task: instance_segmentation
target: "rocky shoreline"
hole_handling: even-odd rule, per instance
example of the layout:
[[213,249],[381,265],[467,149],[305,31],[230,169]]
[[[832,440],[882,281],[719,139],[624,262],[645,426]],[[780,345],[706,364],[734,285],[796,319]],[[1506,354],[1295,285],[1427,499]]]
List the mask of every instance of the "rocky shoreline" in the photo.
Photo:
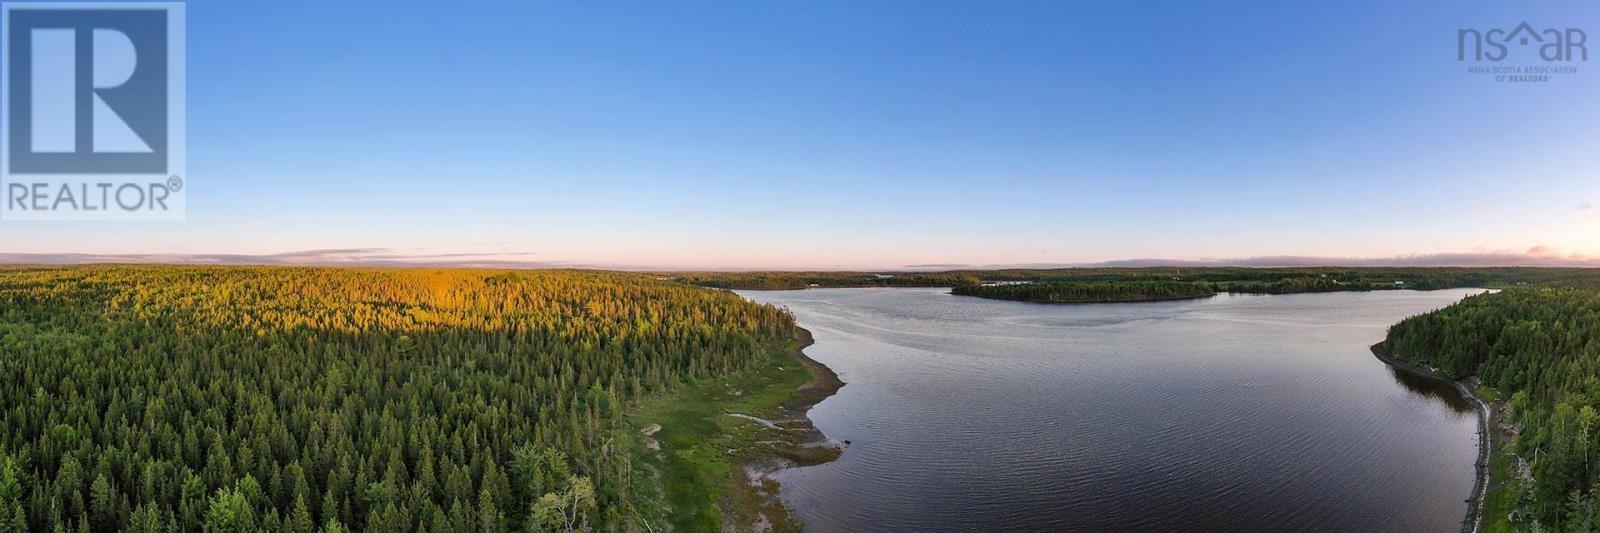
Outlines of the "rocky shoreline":
[[1383,342],[1371,346],[1372,353],[1382,362],[1396,369],[1421,378],[1451,384],[1474,406],[1478,416],[1479,451],[1475,466],[1476,472],[1474,486],[1468,502],[1468,511],[1462,522],[1462,533],[1476,533],[1481,530],[1484,519],[1484,509],[1489,483],[1489,472],[1493,450],[1493,439],[1489,429],[1496,426],[1498,411],[1473,393],[1473,383],[1469,380],[1456,380],[1437,375],[1431,368],[1398,359],[1391,354]]
[[806,415],[810,409],[842,388],[844,383],[833,370],[806,355],[803,350],[815,343],[812,333],[796,325],[795,336],[799,343],[792,356],[813,371],[814,379],[798,388],[794,396],[776,408],[773,419],[765,420],[738,413],[724,413],[731,416],[750,419],[758,423],[781,430],[783,438],[767,442],[768,451],[745,460],[739,465],[749,489],[760,503],[757,511],[761,519],[749,527],[754,531],[800,531],[804,527],[781,500],[779,484],[770,474],[784,469],[822,464],[836,460],[850,443],[829,440]]

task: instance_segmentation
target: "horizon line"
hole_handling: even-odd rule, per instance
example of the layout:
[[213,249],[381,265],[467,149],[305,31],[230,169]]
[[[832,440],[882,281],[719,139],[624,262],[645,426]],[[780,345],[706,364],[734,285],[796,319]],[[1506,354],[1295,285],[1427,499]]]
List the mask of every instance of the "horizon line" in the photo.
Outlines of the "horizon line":
[[518,270],[545,269],[570,269],[648,272],[924,272],[974,270],[1133,268],[1448,268],[1600,268],[1600,256],[1556,253],[1548,247],[1536,246],[1524,252],[1505,251],[1442,253],[1380,257],[1353,257],[1290,255],[1268,255],[1233,258],[1200,258],[1196,259],[1140,258],[1076,262],[995,263],[920,263],[872,266],[858,265],[800,266],[767,265],[739,266],[708,264],[627,264],[622,263],[529,259],[535,252],[457,253],[411,253],[391,248],[353,248],[300,250],[266,254],[214,253],[188,254],[133,253],[111,254],[89,253],[0,253],[0,265],[39,266],[114,264],[165,265],[462,268]]

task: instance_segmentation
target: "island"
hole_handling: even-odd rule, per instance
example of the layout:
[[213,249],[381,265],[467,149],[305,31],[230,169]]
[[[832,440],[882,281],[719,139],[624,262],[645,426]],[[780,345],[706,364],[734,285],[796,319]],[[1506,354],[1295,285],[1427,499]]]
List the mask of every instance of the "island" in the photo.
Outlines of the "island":
[[996,299],[1048,303],[1099,303],[1165,301],[1210,297],[1216,294],[1215,284],[1207,282],[1151,281],[1079,281],[1075,282],[1005,283],[990,283],[952,287],[951,294]]

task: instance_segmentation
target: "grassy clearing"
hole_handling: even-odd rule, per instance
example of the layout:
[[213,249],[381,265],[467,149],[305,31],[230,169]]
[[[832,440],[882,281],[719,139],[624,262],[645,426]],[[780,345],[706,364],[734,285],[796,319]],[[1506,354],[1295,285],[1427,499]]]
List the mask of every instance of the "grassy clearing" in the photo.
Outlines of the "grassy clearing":
[[[639,504],[645,516],[654,516],[650,528],[659,531],[663,521],[676,531],[719,531],[728,523],[742,530],[764,519],[779,531],[799,528],[771,494],[748,484],[741,465],[775,455],[775,449],[795,444],[792,431],[767,427],[757,422],[725,414],[736,413],[772,419],[780,406],[794,397],[798,388],[815,378],[812,371],[793,357],[801,341],[790,341],[769,346],[763,364],[754,370],[721,379],[708,379],[681,387],[672,394],[645,401],[631,418],[627,438],[635,463],[648,474],[638,493],[646,501]],[[661,429],[652,436],[645,436],[641,430],[658,423]],[[649,449],[651,440],[659,442],[660,451]]]

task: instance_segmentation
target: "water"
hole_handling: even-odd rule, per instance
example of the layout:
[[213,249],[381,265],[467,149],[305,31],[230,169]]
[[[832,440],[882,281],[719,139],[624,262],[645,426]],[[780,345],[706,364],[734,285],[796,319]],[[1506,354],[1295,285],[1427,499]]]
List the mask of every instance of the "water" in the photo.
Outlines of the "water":
[[830,289],[740,293],[754,300],[789,307],[817,339],[807,354],[836,370],[848,385],[809,413],[829,438],[853,442],[840,461],[778,472],[784,498],[813,531],[1130,530],[1198,530],[1453,531],[1459,529],[1474,477],[1476,415],[1450,387],[1400,376],[1368,351],[1393,321],[1455,302],[1474,290],[1368,292],[1267,296],[1223,295],[1210,299],[1157,303],[1058,305],[999,301],[949,295],[945,289]]

